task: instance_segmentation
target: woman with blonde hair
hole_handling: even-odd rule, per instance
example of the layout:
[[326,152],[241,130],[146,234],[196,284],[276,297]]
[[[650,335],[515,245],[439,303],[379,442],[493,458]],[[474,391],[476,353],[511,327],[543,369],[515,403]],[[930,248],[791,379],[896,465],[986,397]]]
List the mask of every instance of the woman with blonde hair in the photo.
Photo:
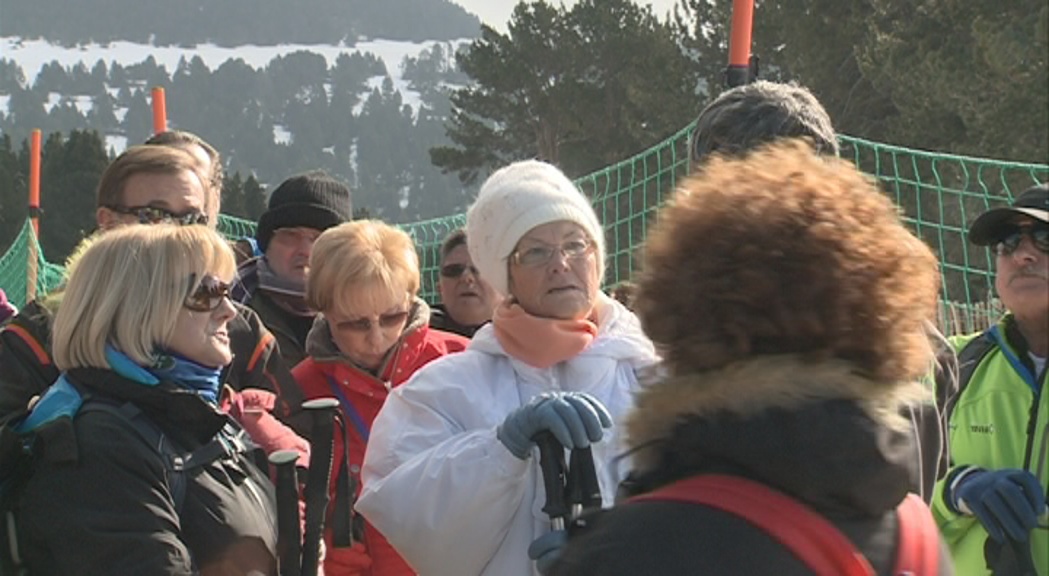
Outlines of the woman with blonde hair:
[[[350,424],[348,473],[357,481],[372,423],[390,392],[400,386],[421,367],[446,354],[463,350],[468,342],[464,337],[429,328],[430,309],[418,295],[420,284],[419,262],[413,241],[406,233],[375,219],[344,223],[324,231],[313,244],[306,297],[308,305],[319,313],[306,342],[307,357],[291,371],[308,398],[337,397],[345,421]],[[325,570],[326,574],[383,576],[414,573],[380,534],[368,525],[357,524],[358,542],[352,547],[340,547],[332,538],[333,524],[350,518],[332,518],[327,522]],[[343,465],[343,438],[337,434],[331,484],[334,515],[348,508],[344,499],[356,497],[336,491]]]
[[226,295],[235,270],[233,253],[223,238],[204,226],[130,225],[106,233],[87,248],[71,270],[65,296],[54,325],[54,363],[63,373],[20,425],[20,432],[34,434],[35,463],[19,503],[18,536],[30,574],[275,574],[276,533],[271,485],[247,455],[240,429],[217,407],[220,391],[219,371],[232,360],[227,324],[237,313]]
[[[900,408],[930,394],[920,382],[935,360],[926,327],[936,312],[939,276],[933,252],[905,228],[897,209],[872,180],[845,161],[818,157],[806,143],[786,142],[734,159],[715,157],[678,187],[647,238],[636,306],[644,328],[663,353],[665,376],[645,386],[627,420],[627,442],[634,466],[632,489],[643,494],[598,518],[579,538],[571,540],[550,575],[707,574],[911,574],[926,576],[951,574],[951,564],[926,506],[909,491],[916,463],[914,438]],[[819,571],[805,561],[798,542],[822,553],[821,559],[845,558],[853,567]],[[926,563],[900,570],[896,562],[914,549]],[[751,516],[728,505],[730,492],[740,492],[739,504],[751,503]],[[808,539],[821,525],[832,538]]]

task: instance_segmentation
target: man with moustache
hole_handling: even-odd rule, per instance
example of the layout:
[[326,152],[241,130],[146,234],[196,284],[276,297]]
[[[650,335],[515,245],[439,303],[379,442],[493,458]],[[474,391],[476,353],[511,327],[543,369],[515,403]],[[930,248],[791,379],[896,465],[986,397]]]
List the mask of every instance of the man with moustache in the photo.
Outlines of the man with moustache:
[[431,309],[430,327],[462,335],[470,339],[479,328],[490,321],[494,310],[498,302],[498,298],[490,284],[482,278],[474,265],[468,250],[465,230],[460,229],[451,233],[442,243],[441,252],[439,291],[441,303]]
[[305,347],[306,339],[316,314],[305,303],[306,281],[309,269],[308,264],[314,241],[324,230],[350,220],[352,216],[351,193],[348,187],[320,170],[292,176],[281,183],[270,196],[267,210],[259,219],[255,237],[262,255],[246,261],[238,268],[238,279],[231,296],[255,311],[277,339],[281,356],[287,366],[294,367],[306,356]]
[[976,245],[993,247],[996,263],[995,289],[1009,313],[986,332],[951,338],[959,357],[959,386],[946,405],[951,460],[948,474],[937,483],[931,507],[953,556],[958,575],[1013,574],[1049,574],[1049,519],[1046,515],[1047,487],[1049,483],[1049,402],[1044,391],[1047,382],[1046,359],[1049,354],[1049,185],[1043,183],[1022,192],[1010,206],[992,209],[979,216],[970,227],[969,240]]

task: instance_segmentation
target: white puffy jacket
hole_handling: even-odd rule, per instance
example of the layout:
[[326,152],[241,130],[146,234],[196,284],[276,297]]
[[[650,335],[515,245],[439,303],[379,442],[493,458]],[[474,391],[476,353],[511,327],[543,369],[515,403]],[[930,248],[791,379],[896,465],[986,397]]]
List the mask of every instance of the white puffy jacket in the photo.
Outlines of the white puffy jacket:
[[383,534],[415,569],[425,576],[522,576],[538,574],[526,551],[532,541],[550,529],[549,519],[542,511],[546,498],[536,451],[523,462],[511,454],[496,437],[496,429],[510,412],[526,403],[533,397],[546,391],[578,391],[592,394],[608,408],[615,422],[602,441],[592,447],[605,507],[611,506],[617,485],[627,470],[627,462],[615,460],[620,453],[621,420],[631,407],[639,385],[635,371],[658,361],[652,342],[644,335],[636,317],[617,302],[602,297],[598,314],[599,333],[591,345],[577,356],[543,371],[506,355],[489,324],[477,332],[466,351],[441,358],[425,366],[404,385],[393,390],[373,425],[362,472],[364,486],[356,508]]

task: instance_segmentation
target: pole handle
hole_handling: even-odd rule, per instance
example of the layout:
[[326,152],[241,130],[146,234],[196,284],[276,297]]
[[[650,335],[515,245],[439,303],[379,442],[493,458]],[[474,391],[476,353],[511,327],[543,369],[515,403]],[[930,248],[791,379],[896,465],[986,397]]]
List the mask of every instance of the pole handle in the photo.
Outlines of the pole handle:
[[570,511],[566,503],[565,490],[565,473],[564,448],[550,431],[542,431],[533,438],[540,451],[540,465],[542,472],[546,494],[546,503],[542,509],[550,518],[555,530],[564,529],[565,518],[569,515]]

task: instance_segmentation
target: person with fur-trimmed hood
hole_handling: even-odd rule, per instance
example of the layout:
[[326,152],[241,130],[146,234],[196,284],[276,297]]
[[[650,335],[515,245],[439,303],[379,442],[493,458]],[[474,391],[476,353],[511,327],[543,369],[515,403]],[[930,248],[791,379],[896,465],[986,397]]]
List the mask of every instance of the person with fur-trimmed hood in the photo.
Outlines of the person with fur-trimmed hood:
[[[807,88],[794,82],[784,83],[760,80],[724,91],[705,107],[697,117],[689,144],[690,170],[698,170],[709,158],[742,155],[765,145],[786,139],[803,139],[818,155],[831,157],[840,155],[841,150],[829,114],[813,93]],[[927,502],[931,502],[935,481],[948,470],[947,437],[946,424],[939,409],[944,406],[951,390],[957,389],[958,364],[954,350],[931,321],[925,328],[936,347],[937,363],[934,375],[927,383],[937,391],[920,404],[901,406],[902,414],[911,420],[915,435],[921,448],[916,454],[919,464],[911,488]]]
[[[866,557],[876,574],[891,574],[897,551],[896,508],[907,495],[915,461],[913,436],[898,406],[929,392],[918,382],[935,358],[924,325],[935,313],[939,280],[937,262],[930,249],[904,228],[896,208],[874,183],[846,162],[819,157],[801,143],[780,143],[738,159],[714,158],[680,185],[648,237],[636,306],[644,328],[664,357],[665,374],[644,386],[626,423],[635,492],[649,492],[698,475],[719,474],[742,478],[790,496],[832,523]],[[592,528],[568,542],[550,575],[709,574],[811,575],[809,568],[761,528],[727,512],[690,502],[631,500],[597,518]],[[939,574],[952,573],[943,541],[933,541],[940,548]]]

